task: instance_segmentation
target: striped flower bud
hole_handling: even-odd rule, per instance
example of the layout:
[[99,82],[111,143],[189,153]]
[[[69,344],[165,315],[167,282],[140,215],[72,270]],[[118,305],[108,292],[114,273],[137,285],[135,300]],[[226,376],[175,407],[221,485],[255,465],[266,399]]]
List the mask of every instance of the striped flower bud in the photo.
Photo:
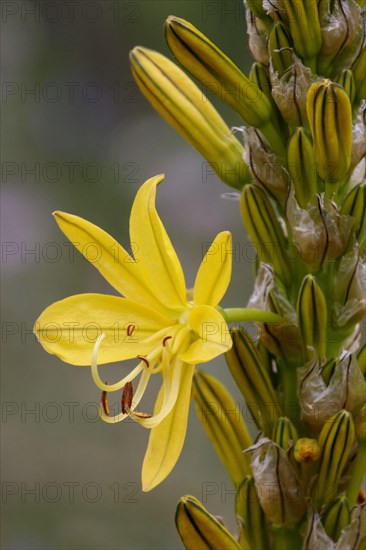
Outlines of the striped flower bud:
[[295,472],[289,461],[286,452],[266,437],[262,437],[258,442],[245,452],[252,452],[252,458],[251,463],[254,479],[261,505],[267,517],[273,524],[290,526],[295,524],[300,520],[306,509],[306,502],[304,497],[301,493],[300,486]]
[[288,143],[287,156],[287,167],[294,185],[296,199],[301,208],[305,208],[312,198],[318,191],[316,166],[311,138],[307,130],[302,127],[298,127],[293,132]]
[[286,451],[294,445],[295,445],[298,439],[298,434],[296,429],[294,425],[289,418],[285,417],[279,417],[273,428],[272,436],[272,440],[283,449]]
[[360,256],[358,249],[356,248],[341,258],[338,263],[334,278],[333,303],[333,318],[335,327],[348,330],[352,329],[356,323],[360,322],[365,317],[366,311],[366,299],[364,287],[366,275],[366,265],[364,261]]
[[366,376],[366,342],[365,342],[357,354],[357,361],[360,369],[364,376],[365,378]]
[[230,130],[207,98],[182,70],[160,53],[140,47],[135,47],[130,54],[133,75],[140,89],[153,106],[198,152],[204,156],[221,179],[230,186],[240,189],[251,177],[249,170],[242,159],[244,151],[238,140],[231,134]]
[[307,110],[309,122],[313,138],[314,152],[319,176],[329,184],[336,184],[346,178],[351,164],[352,136],[352,113],[350,100],[348,94],[343,88],[329,80],[312,84],[307,95]]
[[356,90],[355,83],[353,75],[352,70],[348,69],[343,69],[337,76],[335,79],[335,82],[342,86],[347,93],[350,99],[351,103],[353,103],[355,99]]
[[318,14],[317,0],[298,0],[295,2],[292,0],[283,0],[284,6],[288,15],[288,19],[292,38],[294,43],[295,49],[300,55],[306,64],[315,70],[315,59],[321,47],[322,40],[320,24]]
[[231,349],[225,355],[227,363],[233,377],[245,399],[246,405],[258,427],[267,434],[272,433],[272,428],[273,424],[281,414],[281,409],[274,389],[271,382],[269,375],[264,366],[259,353],[253,342],[245,331],[241,327],[231,331],[233,344]]
[[335,550],[343,550],[347,549],[358,550],[364,550],[366,543],[366,502],[360,505],[353,507],[351,511],[350,524],[343,529],[337,544]]
[[238,112],[249,125],[259,127],[268,122],[270,115],[270,107],[268,101],[260,91],[220,49],[195,27],[186,20],[171,16],[165,22],[165,34],[168,45],[177,60],[196,78]]
[[273,26],[268,38],[268,44],[270,55],[274,70],[278,72],[280,77],[281,77],[286,70],[293,64],[293,53],[292,55],[293,46],[290,35],[285,25],[280,22],[276,22]]
[[321,522],[319,514],[313,512],[312,508],[309,508],[306,530],[303,543],[302,550],[335,550],[333,541],[330,538],[326,532]]
[[206,433],[214,446],[215,450],[228,472],[234,485],[238,484],[250,471],[249,458],[241,452],[253,443],[237,405],[225,387],[214,377],[201,371],[196,371],[193,381],[193,394],[196,412]]
[[362,100],[366,98],[366,81],[365,77],[366,55],[366,44],[360,52],[352,67],[355,85],[355,104],[356,106],[360,104]]
[[318,508],[324,504],[330,503],[337,496],[338,488],[342,472],[349,458],[350,453],[355,437],[354,425],[351,413],[347,411],[342,410],[329,419],[324,425],[320,433],[319,439],[319,443],[322,453],[319,474],[314,486],[313,491],[314,499]]
[[192,496],[185,496],[180,499],[177,507],[175,519],[177,529],[185,548],[193,550],[194,549],[230,550],[241,549],[241,547],[228,530],[211,514],[206,509],[199,500]]
[[237,490],[235,502],[235,509],[237,517],[242,527],[239,542],[244,549],[248,543],[251,549],[264,549],[270,547],[268,532],[267,520],[263,510],[260,504],[260,500],[254,482],[253,477],[248,475],[242,481]]
[[260,90],[264,93],[270,103],[272,112],[272,121],[275,127],[285,136],[287,135],[287,129],[283,122],[281,115],[274,100],[272,96],[271,87],[271,83],[269,75],[268,68],[262,63],[254,62],[249,73],[249,79],[257,85]]
[[291,278],[288,262],[286,255],[287,243],[283,230],[269,199],[264,191],[257,185],[246,185],[241,196],[241,211],[246,229],[253,243],[256,248],[261,261],[272,265],[277,276],[284,282],[288,282]]
[[303,126],[308,126],[308,117],[306,105],[308,90],[315,78],[309,68],[304,65],[296,55],[292,53],[293,62],[290,68],[280,78],[277,72],[271,74],[272,88],[272,94],[277,106],[286,122],[292,127]]
[[315,432],[319,432],[323,425],[336,411],[343,409],[353,412],[366,400],[366,385],[354,354],[343,352],[339,359],[329,361],[321,366],[316,358],[298,370],[298,392],[302,414],[302,420],[306,426]]
[[359,243],[364,238],[366,229],[366,184],[364,183],[358,185],[350,191],[344,200],[341,209],[341,214],[344,215],[351,216],[354,221],[352,229]]
[[325,509],[322,515],[322,523],[327,534],[331,537],[333,541],[337,541],[340,535],[342,530],[349,524],[350,520],[350,509],[348,501],[345,495],[340,495]]
[[307,275],[303,280],[299,293],[297,308],[297,314],[298,324],[303,340],[303,356],[308,360],[312,359],[313,352],[310,348],[314,348],[320,359],[324,358],[326,354],[327,319],[328,317],[326,300],[322,289],[319,283],[315,277],[311,275]]
[[270,28],[273,22],[271,18],[267,15],[267,13],[263,7],[263,3],[262,0],[245,0],[245,3],[247,7],[253,15],[261,20],[265,23],[267,28]]

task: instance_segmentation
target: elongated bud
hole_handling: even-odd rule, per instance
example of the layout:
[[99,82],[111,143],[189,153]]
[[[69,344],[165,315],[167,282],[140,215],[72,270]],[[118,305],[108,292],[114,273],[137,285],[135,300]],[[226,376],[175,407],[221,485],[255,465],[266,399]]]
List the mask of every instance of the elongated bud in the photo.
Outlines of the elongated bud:
[[275,273],[280,277],[283,282],[290,280],[290,275],[288,263],[286,256],[286,239],[276,214],[265,192],[258,185],[246,185],[243,191],[241,199],[241,211],[246,229],[251,239],[256,247],[263,262],[273,265]]
[[287,167],[294,185],[296,199],[301,208],[305,208],[311,199],[318,191],[316,166],[313,151],[313,147],[311,138],[307,130],[302,127],[298,127],[291,136],[288,144],[287,155]]
[[341,214],[350,216],[354,219],[353,230],[356,237],[359,242],[363,239],[366,228],[366,184],[363,183],[358,185],[350,191],[344,200],[341,209]]
[[318,442],[316,439],[308,438],[301,438],[297,440],[294,449],[294,459],[299,462],[303,463],[310,462],[314,462],[320,459],[321,453],[320,447]]
[[260,19],[266,24],[267,28],[271,26],[273,23],[272,19],[270,18],[264,9],[262,0],[245,0],[245,2],[247,6],[254,16],[255,16]]
[[326,340],[327,320],[328,316],[327,311],[327,303],[323,292],[318,282],[315,277],[311,275],[307,275],[304,279],[299,294],[297,309],[298,324],[303,340],[303,355],[308,360],[312,358],[312,351],[307,348],[314,348],[321,359],[326,356]]
[[355,100],[356,90],[354,79],[352,71],[349,69],[343,69],[337,76],[335,80],[338,84],[342,86],[347,93],[352,104]]
[[242,525],[242,532],[240,540],[241,547],[245,547],[245,542],[249,543],[250,549],[264,549],[270,547],[268,536],[268,527],[265,514],[260,504],[260,500],[256,489],[253,477],[248,475],[244,478],[239,486],[236,494],[235,505],[236,514]]
[[269,41],[268,45],[274,70],[278,72],[280,77],[281,77],[286,70],[293,64],[293,57],[292,53],[293,45],[291,38],[284,24],[279,22],[274,24],[269,35]]
[[350,100],[347,93],[343,88],[329,80],[315,83],[310,87],[307,97],[307,110],[309,122],[313,138],[314,151],[318,172],[321,178],[330,183],[335,184],[345,179],[349,170],[351,162],[352,138],[352,113]]
[[273,428],[272,436],[272,440],[283,449],[286,451],[291,447],[296,444],[298,439],[298,435],[297,431],[295,427],[289,418],[285,417],[280,417],[277,421]]
[[193,25],[182,19],[171,16],[167,20],[165,26],[165,34],[168,45],[177,60],[196,78],[236,111],[248,125],[253,126],[260,129],[269,142],[274,151],[278,154],[283,154],[282,136],[275,131],[271,122],[272,111],[269,101],[259,88],[244,75],[240,70],[224,53]]
[[355,105],[361,104],[362,99],[366,99],[366,81],[365,77],[366,55],[366,46],[364,46],[361,51],[354,64],[352,70],[354,78],[356,94],[355,92]]
[[182,70],[160,53],[136,46],[130,53],[130,58],[133,75],[140,89],[156,110],[206,159],[221,179],[230,186],[240,189],[251,177],[249,170],[242,159],[244,151],[238,140],[231,134],[230,130],[207,98]]
[[210,550],[231,550],[240,549],[241,547],[231,534],[213,515],[209,513],[199,500],[192,496],[184,496],[179,500],[175,518],[176,526],[179,534],[184,545],[187,550]]
[[[253,452],[251,462],[254,479],[261,505],[270,521],[278,525],[293,525],[301,518],[306,509],[306,502],[301,492],[296,474],[287,457],[286,452],[268,438],[264,437],[245,452]],[[266,487],[271,490],[262,490]]]
[[319,443],[322,453],[319,474],[314,487],[314,497],[318,507],[324,504],[331,502],[337,494],[339,484],[342,471],[348,461],[350,453],[355,437],[354,425],[351,413],[347,411],[342,410],[329,419],[324,425],[319,436]]
[[280,131],[286,135],[287,129],[282,120],[280,113],[276,104],[272,96],[271,87],[271,83],[268,70],[264,64],[258,62],[254,62],[252,66],[249,75],[249,79],[257,85],[258,87],[264,94],[270,103],[272,111],[272,120],[275,126],[280,129]]
[[236,403],[224,386],[212,376],[197,370],[193,382],[193,396],[196,403],[196,412],[202,424],[218,455],[228,472],[235,486],[250,472],[249,458],[241,452],[253,443]]
[[342,530],[349,524],[350,520],[350,506],[349,508],[348,500],[345,495],[340,495],[327,507],[322,515],[322,523],[327,533],[332,539],[333,541],[337,541],[340,535]]
[[268,374],[262,362],[258,351],[253,342],[243,329],[239,328],[231,332],[233,343],[231,350],[227,352],[225,356],[229,368],[233,377],[246,400],[246,404],[257,426],[268,434],[272,433],[272,425],[281,414],[281,409],[274,389]]
[[283,0],[284,6],[288,15],[288,19],[292,38],[294,43],[295,49],[300,55],[306,64],[315,69],[315,58],[320,50],[322,41],[320,24],[318,14],[317,0],[298,0],[295,2],[292,0]]
[[365,342],[357,354],[357,359],[359,367],[365,378],[366,376],[366,342]]

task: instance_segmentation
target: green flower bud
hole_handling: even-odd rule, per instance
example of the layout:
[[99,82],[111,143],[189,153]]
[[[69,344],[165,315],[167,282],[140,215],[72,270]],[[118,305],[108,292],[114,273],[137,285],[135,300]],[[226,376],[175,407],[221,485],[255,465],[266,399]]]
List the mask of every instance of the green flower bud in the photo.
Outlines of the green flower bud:
[[342,410],[329,419],[324,425],[320,433],[319,439],[319,443],[322,453],[319,474],[313,489],[314,498],[318,508],[322,505],[333,501],[337,494],[340,480],[342,472],[349,458],[350,452],[354,442],[355,436],[354,423],[350,412]]
[[285,417],[280,417],[277,421],[273,428],[272,436],[272,440],[283,449],[286,451],[292,446],[295,445],[298,439],[298,435],[297,431],[295,427],[289,418]]
[[350,520],[350,509],[348,501],[345,495],[340,495],[327,507],[322,515],[322,523],[328,535],[335,541],[337,541],[340,535],[342,530],[349,524]]
[[221,179],[230,186],[240,189],[251,177],[249,170],[242,159],[244,151],[238,140],[231,134],[230,130],[212,105],[204,95],[182,70],[160,53],[140,47],[135,47],[130,54],[133,75],[140,89],[156,110],[200,153],[204,156]]
[[175,519],[177,529],[186,550],[233,550],[242,548],[227,529],[212,515],[206,509],[199,500],[192,496],[183,496],[178,503]]
[[287,130],[286,125],[284,125],[280,113],[274,100],[272,96],[271,88],[271,84],[269,74],[267,67],[261,63],[255,62],[252,66],[249,75],[249,79],[257,85],[260,90],[264,93],[270,103],[272,111],[272,121],[275,126],[286,136]]
[[239,410],[234,400],[224,386],[212,376],[197,370],[193,380],[193,396],[196,404],[195,408],[197,415],[201,422],[218,455],[228,472],[234,485],[238,484],[250,471],[249,459],[241,452],[253,443]]
[[272,431],[272,425],[281,414],[281,409],[277,399],[276,393],[272,385],[269,375],[262,362],[259,352],[251,339],[243,329],[238,328],[231,331],[233,346],[225,355],[227,363],[233,377],[244,397],[246,401],[246,405],[258,427],[269,435]]
[[287,167],[294,185],[296,199],[301,208],[305,208],[315,194],[319,191],[317,183],[317,176],[316,167],[311,138],[307,130],[303,127],[299,127],[294,131],[289,140],[287,152]]
[[335,550],[343,550],[347,549],[358,550],[364,550],[366,543],[366,501],[362,505],[352,507],[351,516],[349,525],[345,527],[339,539]]
[[248,125],[259,128],[269,142],[275,153],[283,155],[284,147],[281,134],[276,132],[271,121],[272,113],[271,106],[267,98],[255,84],[249,80],[231,60],[223,52],[195,27],[185,20],[171,16],[167,20],[165,26],[166,39],[169,47],[176,58],[190,73],[236,111]]
[[322,41],[320,24],[318,14],[317,0],[296,0],[296,3],[292,0],[283,0],[284,6],[288,15],[288,19],[291,33],[295,48],[306,64],[315,70],[315,58],[320,50]]
[[310,87],[307,97],[307,110],[309,122],[313,138],[314,152],[319,175],[328,183],[334,184],[345,179],[349,170],[351,163],[352,137],[352,113],[350,100],[344,88],[328,80],[315,83]]
[[264,191],[258,185],[247,185],[244,189],[241,198],[241,211],[247,232],[257,249],[260,257],[263,262],[273,265],[276,275],[284,282],[289,282],[291,278],[286,252],[287,241],[277,217],[269,199]]
[[293,64],[293,56],[292,52],[293,46],[290,35],[287,30],[285,25],[280,22],[274,24],[268,38],[268,45],[274,70],[278,71],[280,78],[286,70]]
[[320,359],[324,358],[326,354],[327,318],[328,318],[327,309],[327,305],[325,297],[320,285],[315,277],[311,275],[307,275],[303,280],[299,294],[297,308],[298,325],[303,339],[303,355],[309,361],[312,357],[312,351],[309,347],[315,349]]
[[267,14],[263,7],[263,3],[262,0],[245,0],[246,5],[254,16],[258,18],[264,22],[267,28],[270,28],[273,22],[272,20]]
[[360,52],[352,67],[352,70],[354,78],[356,92],[355,93],[355,105],[361,104],[362,99],[366,99],[366,81],[365,77],[366,55],[366,46],[364,46]]
[[356,91],[355,83],[352,71],[349,69],[343,69],[336,77],[335,81],[344,88],[348,95],[350,99],[351,103],[353,103],[355,99]]
[[273,524],[290,526],[295,524],[300,520],[306,509],[306,502],[304,497],[301,493],[300,486],[295,472],[289,460],[285,451],[266,437],[262,437],[258,442],[245,452],[253,452],[251,463],[254,479],[261,505],[267,517]]
[[235,505],[236,514],[242,527],[242,529],[239,541],[241,546],[245,548],[245,543],[249,543],[250,549],[265,549],[270,548],[268,533],[268,526],[265,514],[260,504],[260,500],[256,490],[254,481],[252,476],[246,476],[239,486],[236,494]]
[[350,191],[344,200],[340,211],[342,215],[350,216],[354,219],[353,231],[359,243],[364,238],[366,229],[366,184],[363,183],[358,185]]
[[366,342],[365,342],[357,354],[357,359],[359,367],[365,378],[366,376]]

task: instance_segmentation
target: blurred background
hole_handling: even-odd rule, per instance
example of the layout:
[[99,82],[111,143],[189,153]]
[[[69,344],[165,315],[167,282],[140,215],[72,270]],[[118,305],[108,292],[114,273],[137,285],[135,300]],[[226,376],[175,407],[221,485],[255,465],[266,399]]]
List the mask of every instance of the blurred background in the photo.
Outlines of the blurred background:
[[[132,201],[142,181],[164,171],[167,180],[159,189],[158,208],[184,267],[188,285],[192,285],[206,245],[221,229],[231,230],[235,244],[233,280],[223,305],[245,305],[252,285],[252,266],[240,252],[246,241],[237,202],[221,197],[228,190],[213,174],[203,178],[204,160],[155,113],[134,84],[129,70],[128,53],[135,44],[150,47],[171,56],[164,41],[163,24],[169,13],[186,18],[202,30],[247,73],[251,62],[246,40],[242,1],[109,0],[41,1],[10,0],[1,2],[2,38],[2,269],[2,549],[7,550],[67,550],[169,549],[182,547],[174,525],[175,508],[180,495],[195,494],[213,514],[219,514],[231,529],[235,530],[234,495],[231,483],[208,441],[192,407],[185,447],[175,470],[164,483],[151,493],[141,493],[140,472],[149,433],[132,422],[110,426],[98,420],[97,410],[100,397],[87,368],[69,366],[43,351],[31,332],[34,322],[46,305],[70,295],[85,292],[114,293],[95,269],[72,249],[50,215],[56,209],[80,215],[104,228],[125,246],[129,242],[128,219]],[[231,390],[241,409],[243,405],[222,358],[202,367],[218,376]],[[213,100],[231,127],[241,123],[231,111]],[[125,369],[118,364],[111,371],[116,379]]]

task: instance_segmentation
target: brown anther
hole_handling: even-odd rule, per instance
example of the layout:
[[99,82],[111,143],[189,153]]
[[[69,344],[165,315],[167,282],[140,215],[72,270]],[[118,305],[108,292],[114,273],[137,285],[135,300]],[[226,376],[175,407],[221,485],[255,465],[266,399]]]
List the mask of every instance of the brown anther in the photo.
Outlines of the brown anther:
[[366,500],[366,491],[362,488],[361,488],[358,495],[357,504],[359,505],[363,504]]
[[134,411],[134,415],[140,418],[151,418],[151,415],[149,414],[136,411]]
[[[102,391],[101,402],[102,407],[105,415],[108,416],[109,416],[109,409],[107,397],[107,391]],[[108,382],[106,382],[106,385],[108,385]]]
[[144,362],[146,365],[148,369],[150,366],[149,362],[146,358],[146,357],[139,355],[138,354],[137,358]]
[[135,330],[136,326],[133,324],[129,324],[127,327],[126,332],[128,337],[132,336]]
[[125,414],[127,413],[131,406],[134,392],[134,390],[132,382],[128,382],[124,385],[123,389],[121,401],[122,413]]
[[166,342],[170,339],[172,339],[172,336],[166,336],[163,340],[162,344],[165,348]]

